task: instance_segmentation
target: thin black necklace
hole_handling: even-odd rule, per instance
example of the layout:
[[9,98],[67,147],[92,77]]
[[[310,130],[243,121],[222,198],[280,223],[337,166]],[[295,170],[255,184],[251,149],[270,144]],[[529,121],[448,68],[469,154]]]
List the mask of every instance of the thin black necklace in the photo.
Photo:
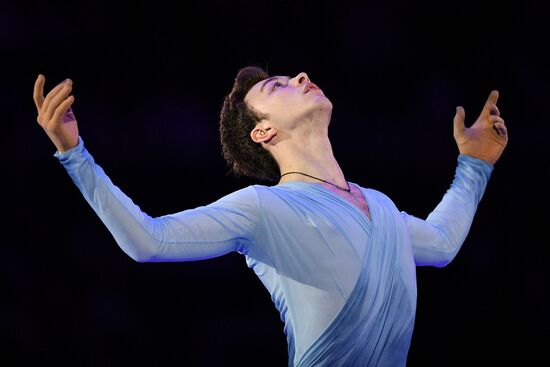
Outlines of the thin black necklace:
[[343,188],[335,184],[320,178],[307,174],[300,172],[292,171],[294,172],[289,172],[285,173],[280,176],[281,178],[286,175],[291,174],[300,174],[311,178],[316,179],[329,184],[338,188],[339,189],[349,192],[351,192],[351,188],[349,187],[349,183],[346,181],[348,188]]

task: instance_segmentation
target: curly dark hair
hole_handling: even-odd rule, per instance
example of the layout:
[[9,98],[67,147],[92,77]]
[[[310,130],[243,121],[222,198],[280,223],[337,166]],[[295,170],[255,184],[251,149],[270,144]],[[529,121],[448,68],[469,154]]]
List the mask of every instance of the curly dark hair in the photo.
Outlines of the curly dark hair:
[[263,148],[260,143],[256,143],[250,138],[250,133],[257,123],[268,116],[251,109],[244,101],[245,96],[252,87],[260,81],[268,78],[268,73],[258,66],[248,66],[239,70],[234,82],[232,90],[224,99],[220,115],[220,137],[222,149],[222,154],[233,174],[237,177],[245,176],[260,180],[274,182],[278,181],[280,177],[280,170],[278,164],[270,152]]

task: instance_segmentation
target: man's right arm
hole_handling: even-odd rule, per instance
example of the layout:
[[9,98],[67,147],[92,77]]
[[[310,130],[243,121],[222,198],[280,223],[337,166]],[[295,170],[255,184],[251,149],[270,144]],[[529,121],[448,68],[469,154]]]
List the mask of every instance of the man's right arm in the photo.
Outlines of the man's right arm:
[[243,251],[254,239],[258,218],[258,203],[255,189],[251,186],[228,195],[209,205],[158,218],[152,218],[143,212],[117,187],[111,181],[85,148],[83,142],[78,133],[78,124],[71,107],[75,98],[71,95],[73,83],[69,78],[55,86],[44,98],[45,76],[39,75],[35,81],[33,97],[38,113],[37,120],[57,149],[56,156],[64,166],[86,199],[113,235],[120,247],[131,257],[137,261],[184,261],[204,259],[222,255],[231,251]]
[[259,215],[256,190],[251,186],[232,193],[211,204],[169,215],[153,218],[142,212],[140,208],[113,183],[85,148],[83,140],[79,137],[77,146],[62,153],[58,151],[55,155],[65,168],[87,201],[109,230],[122,250],[133,259],[140,262],[181,261],[199,260],[220,256],[232,251],[246,251],[246,247],[254,241]]

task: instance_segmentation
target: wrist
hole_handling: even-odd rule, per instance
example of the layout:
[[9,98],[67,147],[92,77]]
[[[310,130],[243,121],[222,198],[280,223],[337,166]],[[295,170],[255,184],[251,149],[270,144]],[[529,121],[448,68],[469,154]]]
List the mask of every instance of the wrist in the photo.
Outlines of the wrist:
[[78,137],[74,138],[76,139],[71,139],[71,141],[62,141],[58,139],[52,137],[52,141],[58,152],[63,153],[64,153],[74,148],[78,145]]
[[483,161],[485,163],[490,165],[494,165],[496,162],[496,160],[477,154],[466,153],[460,152],[459,156],[463,156],[472,158]]
[[56,145],[57,150],[54,154],[54,156],[60,159],[64,159],[71,156],[76,152],[83,149],[83,142],[82,138],[78,135],[76,144],[72,147],[60,145],[59,147]]

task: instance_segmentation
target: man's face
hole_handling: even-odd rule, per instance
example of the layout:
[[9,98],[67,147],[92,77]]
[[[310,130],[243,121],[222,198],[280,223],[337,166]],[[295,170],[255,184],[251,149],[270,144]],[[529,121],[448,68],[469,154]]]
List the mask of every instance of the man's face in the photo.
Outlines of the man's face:
[[323,91],[310,81],[306,73],[301,73],[293,78],[286,76],[274,76],[261,81],[252,87],[245,97],[245,102],[254,110],[268,115],[268,120],[273,124],[275,128],[289,132],[296,128],[303,126],[312,125],[308,122],[316,122],[320,117],[325,120],[330,119],[330,115],[332,110],[332,104],[328,98],[324,95]]

